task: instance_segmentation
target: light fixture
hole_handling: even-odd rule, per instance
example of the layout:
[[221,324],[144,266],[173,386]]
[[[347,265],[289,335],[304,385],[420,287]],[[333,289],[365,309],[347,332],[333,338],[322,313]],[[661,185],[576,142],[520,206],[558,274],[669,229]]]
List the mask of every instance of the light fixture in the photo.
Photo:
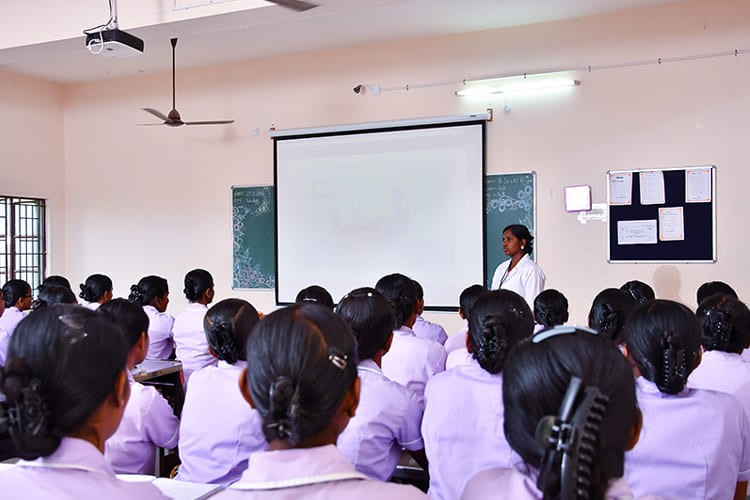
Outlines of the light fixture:
[[543,75],[527,75],[525,74],[520,76],[486,80],[468,81],[464,82],[465,88],[455,92],[455,95],[464,97],[477,96],[486,96],[496,94],[505,94],[510,93],[560,88],[580,85],[580,81],[569,78],[565,78],[557,76]]

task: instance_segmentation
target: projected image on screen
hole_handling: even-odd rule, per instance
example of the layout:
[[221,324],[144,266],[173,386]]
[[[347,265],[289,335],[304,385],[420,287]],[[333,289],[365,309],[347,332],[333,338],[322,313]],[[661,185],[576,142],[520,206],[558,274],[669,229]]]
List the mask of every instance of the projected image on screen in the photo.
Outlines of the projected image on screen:
[[374,130],[332,135],[280,138],[276,139],[277,267],[277,302],[292,303],[298,291],[312,284],[320,284],[329,290],[336,301],[353,288],[373,285],[383,275],[399,271],[417,280],[424,286],[426,305],[440,308],[456,308],[460,291],[471,283],[483,282],[483,123],[473,122],[394,130]]

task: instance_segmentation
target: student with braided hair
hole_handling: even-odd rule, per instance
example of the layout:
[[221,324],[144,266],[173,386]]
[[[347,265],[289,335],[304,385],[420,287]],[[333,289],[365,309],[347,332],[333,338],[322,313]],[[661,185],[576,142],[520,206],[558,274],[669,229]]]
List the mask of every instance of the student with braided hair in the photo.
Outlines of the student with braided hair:
[[37,310],[20,323],[9,344],[7,362],[0,372],[0,391],[5,399],[0,405],[0,449],[11,441],[22,460],[9,470],[0,472],[0,492],[4,500],[52,498],[70,500],[101,498],[109,500],[152,499],[167,499],[153,484],[120,481],[104,459],[105,442],[118,428],[130,394],[126,370],[128,351],[119,326],[105,315],[77,306],[58,305]]
[[624,352],[634,368],[638,403],[643,415],[643,430],[638,445],[626,454],[625,479],[637,496],[651,493],[679,499],[720,499],[745,498],[750,469],[750,425],[741,404],[732,396],[724,393],[685,387],[688,377],[700,362],[700,326],[694,313],[682,304],[666,300],[655,300],[635,308],[626,325]]
[[745,304],[731,295],[713,295],[703,301],[696,311],[701,326],[703,353],[701,363],[688,377],[688,387],[715,390],[731,394],[742,404],[750,419],[750,364],[742,359],[741,354],[750,342],[750,312]]
[[628,293],[622,289],[608,288],[598,293],[593,302],[588,315],[588,326],[593,329],[596,330],[617,344],[621,344],[623,340],[623,334],[627,318],[632,312],[638,304],[634,298]]
[[382,358],[382,371],[390,379],[404,386],[415,394],[422,410],[424,407],[424,395],[425,385],[430,378],[445,369],[446,355],[445,348],[440,343],[424,338],[417,337],[412,329],[417,317],[418,292],[413,280],[401,273],[386,275],[379,280],[374,288],[389,301],[395,316],[393,331],[393,340],[389,350]]
[[560,292],[555,289],[548,289],[539,293],[534,300],[533,309],[535,322],[537,326],[535,330],[540,330],[556,326],[563,325],[568,322],[569,316],[569,306],[567,298]]
[[206,337],[210,351],[218,360],[218,366],[207,366],[195,372],[187,389],[181,419],[179,450],[181,464],[176,479],[186,481],[226,485],[239,479],[246,467],[248,457],[254,452],[267,449],[258,412],[248,408],[237,386],[237,382],[247,365],[246,348],[248,337],[259,320],[258,312],[251,304],[242,299],[230,298],[219,302],[209,309],[203,322]]
[[189,379],[193,372],[209,365],[216,366],[216,359],[209,351],[203,326],[204,318],[209,306],[214,298],[214,281],[212,276],[208,271],[201,269],[194,269],[186,274],[184,280],[184,294],[189,303],[184,311],[176,316],[172,330],[174,338],[176,358],[182,362],[185,385],[187,389]]
[[414,487],[371,480],[357,471],[335,445],[338,436],[355,414],[359,402],[360,382],[357,373],[358,359],[356,341],[347,325],[328,309],[314,304],[300,304],[278,310],[264,317],[249,336],[247,348],[247,367],[240,380],[240,388],[247,401],[261,416],[262,430],[271,450],[253,453],[249,459],[247,469],[239,480],[217,495],[218,499],[255,498],[266,500],[289,499],[382,499],[395,500],[425,498],[424,494]]
[[630,366],[614,344],[593,330],[564,326],[559,326],[537,333],[532,339],[521,342],[505,364],[503,381],[504,429],[509,443],[522,460],[511,468],[495,468],[482,471],[469,480],[461,498],[465,500],[483,500],[496,497],[500,491],[503,497],[516,500],[547,499],[633,499],[632,493],[623,479],[625,452],[633,447],[638,439],[640,428],[640,416],[636,403],[635,384]]
[[79,297],[87,302],[86,307],[95,310],[102,305],[113,298],[113,282],[108,276],[101,274],[92,274],[86,278],[85,283],[79,285],[80,290]]
[[148,333],[150,342],[148,352],[146,357],[150,359],[167,359],[171,356],[174,346],[172,329],[174,322],[174,318],[165,312],[169,303],[169,291],[167,279],[157,276],[151,275],[143,278],[136,284],[131,286],[128,300],[141,306],[149,318],[149,324]]
[[425,392],[426,407],[422,425],[422,436],[429,465],[430,487],[428,494],[433,500],[458,498],[468,480],[479,471],[492,467],[510,467],[516,460],[503,432],[502,373],[508,355],[516,344],[532,335],[534,324],[533,316],[524,298],[509,290],[495,290],[482,294],[474,304],[469,317],[469,350],[474,358],[471,363],[455,367],[433,377],[428,383]]

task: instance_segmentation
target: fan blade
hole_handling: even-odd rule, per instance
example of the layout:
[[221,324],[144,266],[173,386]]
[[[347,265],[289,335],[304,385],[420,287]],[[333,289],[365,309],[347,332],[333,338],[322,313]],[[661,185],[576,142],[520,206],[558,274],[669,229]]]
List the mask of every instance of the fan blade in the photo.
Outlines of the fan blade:
[[208,125],[229,124],[234,123],[234,120],[216,120],[212,121],[199,121],[183,122],[184,125]]
[[159,111],[151,108],[141,108],[145,111],[151,114],[164,121],[169,121],[169,118],[165,115]]
[[163,123],[151,123],[147,124],[135,124],[138,126],[159,126],[166,125]]
[[285,7],[290,8],[297,11],[303,11],[311,9],[319,6],[316,4],[302,0],[266,0],[266,1]]

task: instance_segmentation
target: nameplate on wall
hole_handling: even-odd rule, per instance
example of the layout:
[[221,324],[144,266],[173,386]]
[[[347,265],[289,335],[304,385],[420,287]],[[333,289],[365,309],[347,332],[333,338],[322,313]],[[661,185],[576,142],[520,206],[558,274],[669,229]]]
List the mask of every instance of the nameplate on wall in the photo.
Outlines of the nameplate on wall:
[[275,214],[274,209],[274,186],[250,186],[242,187],[232,186],[233,274],[232,289],[273,289],[275,285],[275,258],[274,235]]

